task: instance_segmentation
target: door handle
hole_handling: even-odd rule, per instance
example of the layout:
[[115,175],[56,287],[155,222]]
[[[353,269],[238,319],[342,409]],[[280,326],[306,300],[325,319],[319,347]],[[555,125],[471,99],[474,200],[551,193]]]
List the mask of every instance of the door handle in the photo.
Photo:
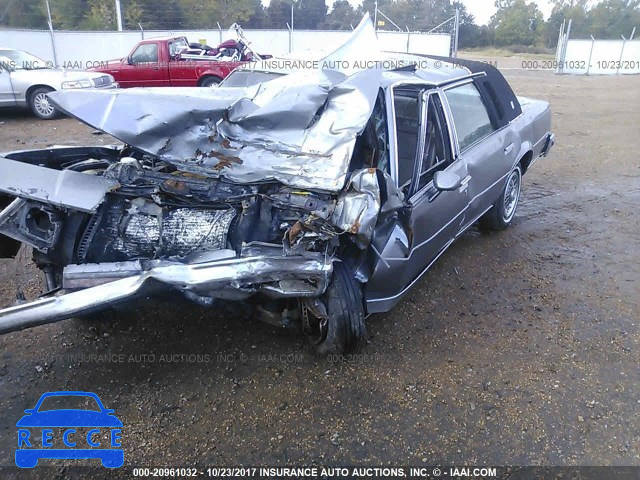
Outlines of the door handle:
[[461,182],[459,189],[459,192],[462,193],[467,191],[468,189],[469,183],[472,177],[470,176],[472,175],[467,175]]
[[504,149],[505,156],[511,153],[513,149],[514,145],[512,142],[511,144],[507,145]]

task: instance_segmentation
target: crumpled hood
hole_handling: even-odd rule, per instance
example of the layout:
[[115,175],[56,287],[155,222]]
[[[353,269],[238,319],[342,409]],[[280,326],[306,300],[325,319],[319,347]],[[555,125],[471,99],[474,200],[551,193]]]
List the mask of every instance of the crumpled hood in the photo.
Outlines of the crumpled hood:
[[380,84],[382,70],[372,69],[359,72],[350,76],[331,70],[299,72],[247,88],[148,88],[102,91],[61,91],[49,93],[49,98],[60,110],[141,150],[172,163],[182,170],[212,176],[221,176],[233,182],[246,183],[272,180],[300,188],[339,191],[344,185],[356,138],[363,130],[372,112]]

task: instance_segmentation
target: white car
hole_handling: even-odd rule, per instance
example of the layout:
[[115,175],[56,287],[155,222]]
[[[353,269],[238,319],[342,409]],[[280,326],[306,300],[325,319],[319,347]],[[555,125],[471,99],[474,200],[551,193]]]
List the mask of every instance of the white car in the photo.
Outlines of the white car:
[[52,91],[66,89],[74,89],[97,88],[102,89],[117,88],[118,84],[114,80],[113,76],[103,73],[55,68],[52,62],[48,62],[24,51],[0,47],[0,107],[27,107],[37,116],[43,119],[52,119],[58,117],[59,113],[48,100],[47,94]]

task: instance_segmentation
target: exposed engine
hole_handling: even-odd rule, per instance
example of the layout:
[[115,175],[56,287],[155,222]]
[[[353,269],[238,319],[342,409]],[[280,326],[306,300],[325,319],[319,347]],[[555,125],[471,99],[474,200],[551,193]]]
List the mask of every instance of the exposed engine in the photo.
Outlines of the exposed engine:
[[173,167],[130,151],[131,156],[115,159],[86,159],[66,165],[66,169],[104,177],[116,181],[118,186],[93,213],[66,212],[51,206],[32,201],[16,200],[14,208],[9,210],[11,217],[0,226],[0,232],[33,246],[36,262],[42,266],[50,265],[57,268],[71,264],[78,264],[167,259],[184,260],[195,254],[228,249],[240,253],[244,245],[253,241],[282,246],[290,250],[326,251],[330,239],[338,234],[327,221],[336,204],[331,197],[304,191],[297,191],[279,184],[240,185],[178,171]]

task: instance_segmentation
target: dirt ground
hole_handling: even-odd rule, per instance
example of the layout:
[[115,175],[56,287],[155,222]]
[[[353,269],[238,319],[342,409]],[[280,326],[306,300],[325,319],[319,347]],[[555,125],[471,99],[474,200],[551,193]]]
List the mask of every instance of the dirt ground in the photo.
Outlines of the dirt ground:
[[[126,465],[141,465],[446,464],[531,465],[640,465],[640,288],[640,157],[636,151],[640,134],[640,80],[636,77],[574,77],[516,70],[505,70],[517,94],[550,100],[557,143],[550,156],[538,162],[524,178],[524,190],[513,228],[498,234],[482,235],[473,229],[460,239],[392,312],[369,318],[369,343],[362,354],[339,363],[315,357],[302,338],[282,334],[247,317],[240,308],[207,309],[182,303],[143,306],[108,322],[67,321],[0,336],[0,465],[13,465],[17,420],[48,390],[82,390],[96,392],[122,421]],[[3,111],[0,115],[0,151],[44,147],[55,144],[101,144],[113,141],[70,119],[43,122],[21,113]],[[25,256],[17,261],[0,260],[0,305],[14,302],[16,285],[37,288]]]

